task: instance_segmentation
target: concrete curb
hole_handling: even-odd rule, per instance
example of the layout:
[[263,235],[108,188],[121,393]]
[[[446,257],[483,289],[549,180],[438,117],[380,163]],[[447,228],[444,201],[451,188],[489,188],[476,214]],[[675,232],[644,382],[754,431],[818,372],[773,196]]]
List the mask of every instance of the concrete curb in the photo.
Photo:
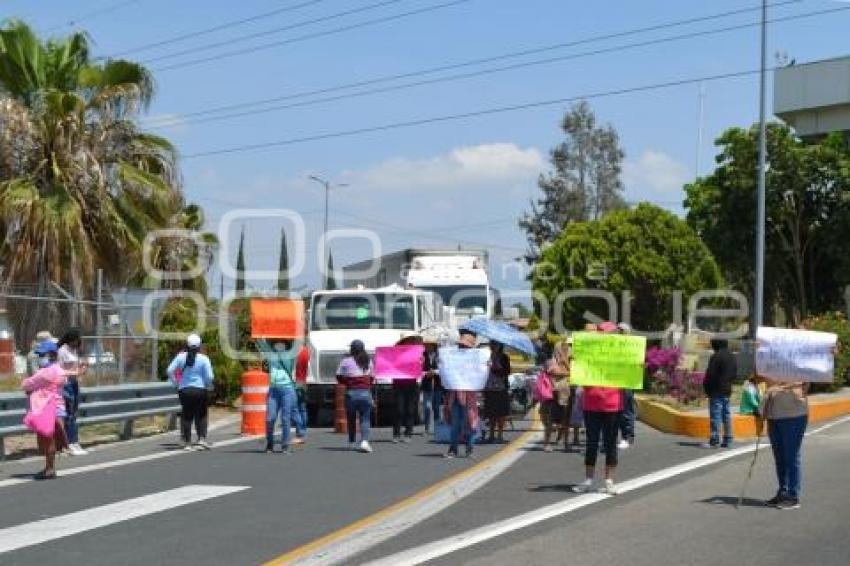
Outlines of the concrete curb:
[[[635,400],[637,405],[638,417],[644,423],[662,432],[683,436],[705,439],[709,438],[710,434],[708,416],[679,411],[662,403],[638,397]],[[816,423],[832,419],[836,417],[850,414],[850,396],[838,399],[812,400],[809,405],[809,423]],[[756,425],[757,421],[754,417],[735,414],[733,418],[733,430],[735,439],[755,438],[757,436]]]

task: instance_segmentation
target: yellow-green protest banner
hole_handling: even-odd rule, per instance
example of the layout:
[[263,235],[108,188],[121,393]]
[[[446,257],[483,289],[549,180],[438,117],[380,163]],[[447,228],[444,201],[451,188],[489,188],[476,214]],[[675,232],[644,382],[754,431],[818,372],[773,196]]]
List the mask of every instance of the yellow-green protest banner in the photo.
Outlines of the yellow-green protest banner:
[[572,359],[570,366],[570,385],[598,386],[642,390],[643,386],[646,338],[641,336],[622,335],[586,332],[573,333]]

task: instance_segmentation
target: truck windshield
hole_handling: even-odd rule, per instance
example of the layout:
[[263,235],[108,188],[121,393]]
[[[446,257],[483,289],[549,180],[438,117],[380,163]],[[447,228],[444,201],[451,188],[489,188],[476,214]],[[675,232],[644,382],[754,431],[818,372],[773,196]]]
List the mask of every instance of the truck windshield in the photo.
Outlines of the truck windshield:
[[446,306],[454,307],[458,313],[469,314],[483,314],[487,313],[487,308],[488,300],[486,287],[480,286],[446,285],[448,286],[417,286],[418,289],[434,292],[439,295]]
[[413,330],[415,326],[414,305],[413,295],[369,294],[358,295],[354,294],[336,295],[315,295],[313,299],[311,322],[311,330],[385,329]]

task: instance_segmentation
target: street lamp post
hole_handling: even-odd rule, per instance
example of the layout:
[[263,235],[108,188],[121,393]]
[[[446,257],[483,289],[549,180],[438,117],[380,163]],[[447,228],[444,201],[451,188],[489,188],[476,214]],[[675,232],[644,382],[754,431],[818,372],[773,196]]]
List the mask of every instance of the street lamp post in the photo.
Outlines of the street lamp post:
[[757,209],[756,240],[756,268],[755,293],[753,338],[758,328],[763,322],[764,293],[765,241],[766,212],[765,207],[766,177],[766,49],[767,23],[767,0],[762,0],[761,38],[760,100],[759,143],[758,170]]
[[[323,237],[326,238],[328,232],[329,210],[329,194],[331,187],[344,187],[349,185],[342,183],[332,183],[328,180],[318,175],[310,175],[309,179],[314,181],[322,186],[325,191],[324,216],[324,224]],[[330,251],[326,249],[326,254],[324,260],[325,268],[327,265],[327,256]]]

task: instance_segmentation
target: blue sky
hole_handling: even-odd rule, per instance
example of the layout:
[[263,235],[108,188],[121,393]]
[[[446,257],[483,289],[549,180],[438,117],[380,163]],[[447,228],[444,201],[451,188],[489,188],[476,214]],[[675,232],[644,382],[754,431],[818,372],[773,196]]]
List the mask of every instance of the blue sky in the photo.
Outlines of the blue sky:
[[[461,80],[206,123],[191,123],[182,117],[185,113],[328,87],[755,6],[758,1],[606,0],[591,2],[556,0],[474,0],[377,24],[228,57],[229,50],[280,41],[441,4],[449,0],[401,0],[358,13],[306,26],[306,21],[376,4],[380,0],[259,0],[227,1],[1,0],[0,15],[24,19],[45,33],[60,35],[78,27],[91,33],[97,56],[120,55],[147,63],[155,72],[159,93],[145,121],[175,142],[183,155],[537,101],[556,99],[758,68],[759,35],[756,27],[675,42],[623,50]],[[385,253],[409,246],[447,247],[485,245],[490,249],[494,283],[503,290],[528,288],[514,270],[504,277],[499,266],[522,253],[526,242],[515,221],[536,193],[536,176],[547,168],[547,152],[560,138],[558,123],[568,103],[481,117],[237,153],[183,159],[186,197],[204,206],[212,230],[224,214],[235,208],[288,208],[304,215],[306,268],[293,284],[314,286],[318,280],[316,253],[322,222],[323,191],[306,177],[314,172],[350,185],[331,193],[331,228],[372,229],[380,236]],[[600,121],[615,125],[626,153],[624,177],[628,201],[650,200],[681,214],[682,184],[694,177],[697,154],[699,85],[689,85],[589,100]],[[770,28],[768,53],[783,52],[800,62],[844,55],[850,10],[829,15],[777,23]],[[709,170],[714,156],[713,141],[726,126],[746,126],[758,119],[757,76],[705,82],[702,172]],[[758,13],[752,12],[717,20],[573,47],[504,62],[528,61],[757,21]],[[274,269],[277,265],[279,220],[254,220],[236,223],[233,234],[245,225],[249,268]],[[137,48],[223,23],[302,3],[306,6],[243,25],[146,50]],[[364,241],[353,239],[332,244],[337,266],[365,258],[370,251]],[[843,7],[832,0],[804,0],[770,10],[777,17]],[[243,35],[297,25],[250,41],[237,41]],[[180,50],[236,41],[230,44],[172,58]],[[169,70],[164,66],[212,56],[214,60]],[[478,71],[498,64],[466,68]],[[272,284],[254,279],[258,288]]]

